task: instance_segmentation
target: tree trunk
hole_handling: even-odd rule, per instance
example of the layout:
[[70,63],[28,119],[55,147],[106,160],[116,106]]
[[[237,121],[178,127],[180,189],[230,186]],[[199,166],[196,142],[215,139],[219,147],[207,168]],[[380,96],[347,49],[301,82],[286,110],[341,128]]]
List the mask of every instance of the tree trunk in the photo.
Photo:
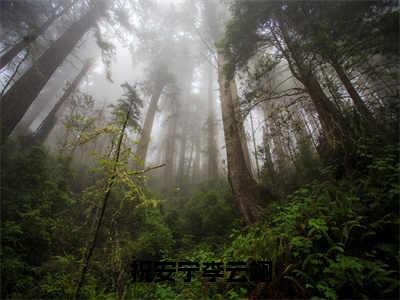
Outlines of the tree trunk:
[[182,127],[181,136],[181,140],[179,153],[179,157],[177,175],[177,183],[180,187],[184,186],[184,181],[185,175],[184,177],[185,165],[186,155],[187,135],[187,129],[186,131],[187,126],[185,123]]
[[236,117],[236,119],[238,123],[238,127],[241,143],[246,165],[251,175],[252,173],[252,167],[250,158],[250,154],[248,148],[247,139],[244,127],[244,121],[241,113],[240,106],[239,98],[238,96],[236,83],[234,79],[230,82],[230,87],[234,109]]
[[138,167],[145,166],[146,157],[151,136],[152,129],[157,108],[158,102],[165,84],[158,84],[153,92],[146,116],[137,150],[136,155],[139,161],[135,164],[137,168]]
[[201,151],[200,140],[200,136],[196,136],[198,137],[195,137],[194,146],[196,155],[195,153],[195,155],[193,165],[192,182],[194,183],[199,182],[200,176],[200,169]]
[[250,110],[249,116],[250,114],[250,120],[251,128],[252,138],[254,153],[256,166],[257,172],[257,177],[260,178],[260,169],[258,159],[258,154],[256,142],[255,137],[255,131],[254,127],[252,114]]
[[190,178],[191,171],[192,167],[193,158],[194,148],[194,141],[192,141],[190,149],[189,157],[185,172],[185,178]]
[[102,1],[96,1],[94,7],[89,10],[81,19],[70,26],[57,41],[52,44],[49,48],[27,72],[11,87],[3,97],[1,103],[1,110],[0,110],[2,126],[2,136],[1,134],[2,143],[9,136],[17,124],[23,116],[49,79],[55,70],[57,69],[83,36],[94,24],[99,6],[105,8],[101,5]]
[[34,139],[40,143],[44,142],[50,133],[57,121],[56,115],[59,109],[76,89],[84,76],[85,76],[92,64],[89,60],[84,65],[80,72],[66,90],[62,96],[57,102],[49,113],[39,126],[34,135]]
[[334,59],[332,59],[331,64],[335,70],[350,96],[352,100],[354,105],[363,118],[365,119],[367,123],[365,124],[371,125],[369,126],[376,124],[376,121],[372,114],[363,101],[351,82],[342,66]]
[[[345,124],[345,120],[341,114],[337,109],[330,101],[324,92],[314,75],[311,69],[307,68],[304,64],[304,61],[301,55],[298,51],[298,48],[289,37],[284,27],[281,26],[282,35],[290,53],[291,57],[287,57],[292,72],[296,77],[304,86],[309,94],[318,114],[324,136],[327,138],[327,142],[334,151],[337,147],[346,148],[348,145],[348,141],[351,135],[351,133]],[[292,58],[298,70],[297,74],[293,71],[293,67],[290,62]]]
[[218,52],[218,77],[221,99],[221,108],[227,155],[228,177],[237,200],[240,211],[245,220],[249,224],[254,223],[257,219],[260,212],[257,206],[258,187],[256,183],[252,177],[246,164],[240,134],[239,123],[236,118],[234,102],[230,83],[227,83],[223,73],[224,59],[222,54]]
[[175,184],[174,180],[175,160],[175,155],[176,149],[175,151],[176,143],[175,145],[176,138],[177,122],[177,118],[175,110],[173,114],[168,121],[168,134],[167,138],[166,145],[165,161],[166,165],[164,169],[164,178],[165,190],[169,190]]
[[208,69],[208,128],[208,158],[207,167],[208,179],[216,178],[218,174],[218,152],[216,142],[216,136],[215,123],[214,110],[213,85],[213,69],[211,64],[209,64]]
[[270,144],[270,140],[268,130],[268,123],[266,119],[265,121],[265,126],[263,131],[263,135],[265,164],[265,168],[269,174],[269,178],[271,178],[272,182],[273,184],[275,180],[275,172],[271,153]]
[[110,194],[115,181],[117,168],[120,157],[122,143],[129,118],[131,110],[131,106],[130,105],[128,110],[118,138],[115,155],[113,161],[113,167],[111,175],[107,183],[104,196],[100,210],[99,216],[94,233],[93,238],[88,246],[86,250],[80,275],[74,295],[73,299],[77,299],[80,294],[80,290],[83,285],[87,271],[88,271],[90,260],[92,256],[95,249],[100,231],[102,225]]
[[[57,13],[54,12],[50,18],[35,32],[25,37],[19,42],[10,49],[2,56],[0,58],[0,70],[3,68],[17,56],[19,52],[26,48],[48,29],[54,21],[63,15],[67,11],[71,8],[75,1],[73,1],[64,8],[63,8],[61,12]],[[55,10],[59,9],[58,6]]]

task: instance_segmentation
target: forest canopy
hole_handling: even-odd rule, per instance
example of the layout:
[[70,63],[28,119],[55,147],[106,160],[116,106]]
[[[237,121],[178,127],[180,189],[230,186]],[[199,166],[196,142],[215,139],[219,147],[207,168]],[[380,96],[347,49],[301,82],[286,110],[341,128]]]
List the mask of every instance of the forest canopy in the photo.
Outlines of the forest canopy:
[[0,5],[0,76],[1,230],[0,235],[1,299],[283,299],[294,298],[331,299],[397,299],[399,295],[399,211],[400,190],[399,137],[399,6],[395,0],[308,1],[304,0],[1,0]]

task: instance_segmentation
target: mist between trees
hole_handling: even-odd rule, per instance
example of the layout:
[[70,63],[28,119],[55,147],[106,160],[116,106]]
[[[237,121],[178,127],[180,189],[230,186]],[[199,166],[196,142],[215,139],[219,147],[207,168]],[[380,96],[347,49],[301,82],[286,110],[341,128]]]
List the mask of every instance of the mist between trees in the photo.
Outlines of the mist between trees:
[[[345,298],[397,298],[399,289],[399,206],[399,9],[395,1],[360,1],[126,0],[5,0],[0,2],[1,164],[1,298],[180,299]],[[187,284],[179,276],[174,284],[133,282],[130,267],[132,260],[153,261],[272,261],[272,281],[237,285],[218,279],[213,284],[200,277]]]

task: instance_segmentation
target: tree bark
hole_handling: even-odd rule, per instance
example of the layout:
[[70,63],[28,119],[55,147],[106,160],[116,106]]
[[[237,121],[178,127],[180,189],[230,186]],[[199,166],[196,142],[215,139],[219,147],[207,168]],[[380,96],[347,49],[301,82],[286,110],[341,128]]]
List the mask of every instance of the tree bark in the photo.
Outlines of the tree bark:
[[104,8],[101,1],[96,1],[94,6],[79,20],[70,26],[61,36],[57,41],[52,44],[49,48],[38,60],[7,92],[2,98],[0,114],[1,114],[2,130],[1,138],[3,143],[6,138],[10,135],[17,124],[21,119],[56,69],[57,69],[83,36],[94,24],[99,8]]
[[200,136],[196,136],[195,138],[194,145],[195,155],[193,165],[192,182],[194,183],[199,182],[200,176],[201,178],[200,169],[201,151],[200,140]]
[[[174,180],[175,160],[176,145],[175,143],[176,139],[177,123],[176,109],[175,107],[173,113],[168,121],[168,134],[166,142],[166,147],[165,160],[166,166],[164,169],[164,178],[165,190],[169,190],[175,184]],[[172,105],[176,104],[174,102]]]
[[222,54],[218,52],[218,77],[221,99],[221,108],[227,155],[228,178],[238,203],[239,209],[245,221],[249,224],[254,223],[259,216],[260,212],[257,203],[258,190],[256,182],[252,177],[246,164],[242,145],[241,141],[239,123],[236,118],[235,108],[234,103],[231,86],[231,83],[227,83],[223,73],[224,59]]
[[236,119],[238,123],[238,128],[243,152],[246,164],[247,167],[251,175],[252,173],[252,167],[251,163],[249,150],[248,148],[247,139],[244,127],[244,121],[241,112],[240,108],[240,104],[235,79],[234,79],[230,81],[230,92],[232,96],[232,98]]
[[[70,4],[63,8],[61,12],[57,13],[53,13],[51,17],[35,32],[25,37],[10,49],[2,56],[0,58],[0,70],[6,66],[10,62],[24,49],[26,48],[33,42],[49,28],[54,21],[60,17],[67,11],[71,8],[75,1],[72,1]],[[54,10],[56,10],[60,7],[58,7]]]
[[268,130],[268,123],[266,119],[265,121],[265,126],[263,129],[263,138],[264,150],[265,168],[269,174],[270,179],[271,177],[272,183],[274,183],[275,179],[275,171],[271,153],[270,144],[270,140]]
[[254,152],[256,167],[257,173],[257,177],[260,178],[260,169],[258,159],[258,154],[256,142],[255,137],[255,131],[254,127],[252,114],[250,110],[249,116],[250,116],[251,131],[252,135],[252,139]]
[[370,126],[376,124],[376,121],[372,114],[363,101],[351,82],[346,73],[344,69],[339,63],[339,62],[334,59],[331,59],[331,64],[332,66],[335,70],[350,96],[352,100],[354,105],[360,114],[367,122]]
[[[283,25],[281,27],[282,36],[290,53],[290,58],[286,52],[288,62],[293,74],[305,87],[317,111],[323,132],[329,144],[332,149],[337,149],[337,147],[346,148],[349,139],[351,135],[351,133],[345,124],[344,118],[334,105],[330,101],[324,92],[314,75],[311,69],[305,66],[301,55],[298,51],[298,47],[294,43],[289,37]],[[298,72],[294,71],[291,62],[292,58],[297,68]]]
[[214,113],[214,107],[213,102],[214,104],[213,91],[213,69],[211,64],[209,64],[208,69],[208,111],[208,141],[207,139],[208,145],[208,158],[207,167],[208,179],[212,179],[218,177],[218,152],[216,142],[215,118]]
[[187,135],[187,129],[186,131],[187,125],[183,123],[181,134],[181,140],[179,153],[179,157],[177,175],[177,184],[181,186],[181,187],[184,186],[184,180],[185,176],[184,175],[186,160],[186,155]]
[[92,64],[89,60],[84,65],[80,72],[66,90],[62,96],[57,102],[49,113],[39,126],[34,135],[34,138],[37,142],[42,143],[45,141],[52,130],[57,121],[56,114],[60,108],[70,96],[77,88],[82,79],[86,74],[90,68]]
[[145,120],[142,131],[136,154],[138,161],[135,165],[138,167],[143,166],[144,168],[146,159],[148,148],[151,136],[152,129],[157,108],[158,102],[165,84],[157,84],[152,94],[152,95],[148,110],[146,114]]

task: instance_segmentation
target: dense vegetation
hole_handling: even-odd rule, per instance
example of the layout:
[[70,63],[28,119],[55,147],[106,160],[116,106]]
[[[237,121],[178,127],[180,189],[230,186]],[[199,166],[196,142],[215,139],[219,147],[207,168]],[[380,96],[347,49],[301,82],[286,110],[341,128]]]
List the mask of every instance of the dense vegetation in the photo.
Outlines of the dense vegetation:
[[[208,262],[219,258],[223,261],[272,260],[274,264],[274,280],[262,289],[262,297],[318,297],[332,299],[347,297],[396,298],[398,293],[399,194],[400,194],[398,148],[393,146],[377,147],[375,140],[362,140],[357,146],[360,166],[351,178],[335,178],[333,166],[326,165],[320,168],[318,178],[277,200],[265,206],[262,221],[245,229],[234,206],[234,199],[226,182],[203,183],[189,198],[178,193],[166,199],[158,198],[148,192],[137,202],[126,194],[132,191],[121,185],[114,189],[103,227],[99,248],[93,259],[83,292],[86,297],[100,299],[109,297],[179,299],[196,298],[200,295],[216,298],[241,298],[253,293],[255,286],[242,286],[220,283],[208,284],[198,276],[189,284],[180,279],[175,285],[131,282],[129,264],[132,258],[200,261]],[[73,295],[83,251],[90,237],[94,213],[100,194],[94,185],[79,193],[73,192],[72,185],[79,180],[69,166],[68,159],[52,156],[41,146],[18,150],[18,143],[11,143],[3,157],[2,232],[2,274],[7,274],[2,280],[3,294],[15,298],[34,298],[38,297],[67,298]]]
[[[1,299],[271,299],[290,298],[334,299],[399,299],[400,173],[398,55],[398,8],[390,1],[333,1],[329,5],[316,1],[229,1],[227,8],[214,1],[186,1],[161,10],[156,3],[67,0],[7,1],[2,2],[7,32],[3,38],[1,117]],[[39,106],[41,91],[57,90],[57,83],[46,83],[51,77],[60,76],[62,84],[71,70],[64,66],[58,74],[52,75],[90,29],[94,32],[88,39],[99,47],[104,68],[100,73],[114,86],[111,68],[116,39],[126,42],[133,57],[142,60],[146,70],[134,85],[124,76],[118,96],[99,109],[99,101],[81,82],[94,64],[93,60],[81,60],[77,73],[61,92],[48,110]],[[188,283],[179,272],[175,282],[133,282],[131,263],[135,261],[241,262],[272,261],[272,281],[231,283],[224,277],[211,282],[197,271]],[[59,37],[51,42],[39,39],[58,18],[61,22],[52,34]],[[33,132],[31,123],[38,118],[42,109],[47,113]],[[42,50],[39,58],[32,54],[32,45]],[[134,35],[138,42],[127,42],[127,35]],[[138,19],[133,23],[128,12],[135,12]],[[29,24],[23,20],[30,12],[33,16]],[[214,107],[218,95],[220,110]],[[110,31],[119,38],[109,38]]]

